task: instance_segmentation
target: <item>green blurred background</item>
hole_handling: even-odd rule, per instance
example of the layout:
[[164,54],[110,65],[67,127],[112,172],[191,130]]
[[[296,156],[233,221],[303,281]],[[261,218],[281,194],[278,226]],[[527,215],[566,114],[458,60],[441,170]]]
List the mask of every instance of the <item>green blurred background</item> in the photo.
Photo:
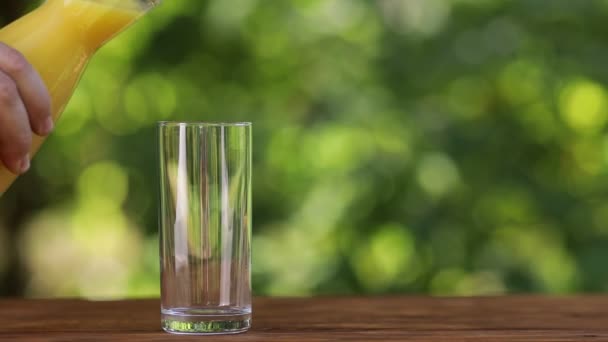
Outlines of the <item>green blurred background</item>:
[[142,297],[159,295],[156,201],[155,122],[159,120],[253,121],[254,125],[254,171],[253,286],[257,295],[420,293],[442,295],[597,292],[608,290],[608,155],[608,44],[608,0],[302,0],[280,1],[244,0],[166,0],[162,6],[100,51],[91,64],[56,131],[36,157],[32,171],[20,178],[0,201],[0,294],[14,296],[82,296],[90,298]]

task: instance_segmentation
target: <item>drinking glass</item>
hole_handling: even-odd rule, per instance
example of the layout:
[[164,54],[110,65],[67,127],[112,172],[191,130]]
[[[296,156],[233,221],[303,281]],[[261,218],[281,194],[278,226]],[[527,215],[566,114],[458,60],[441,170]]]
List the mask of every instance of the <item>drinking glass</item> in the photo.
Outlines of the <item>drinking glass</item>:
[[251,282],[250,278],[251,228],[251,123],[159,122],[158,128],[160,179],[160,213],[161,313],[162,327],[166,332],[192,334],[217,334],[242,332],[249,329],[251,322]]

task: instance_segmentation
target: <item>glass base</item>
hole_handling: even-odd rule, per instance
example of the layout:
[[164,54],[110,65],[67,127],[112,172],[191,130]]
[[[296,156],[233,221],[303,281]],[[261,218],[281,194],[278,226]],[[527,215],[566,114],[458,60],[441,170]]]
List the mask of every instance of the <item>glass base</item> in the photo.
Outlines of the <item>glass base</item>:
[[202,335],[225,334],[233,334],[245,332],[251,327],[251,314],[249,310],[227,309],[205,309],[179,308],[161,311],[161,322],[163,330],[170,333],[181,334],[198,334]]

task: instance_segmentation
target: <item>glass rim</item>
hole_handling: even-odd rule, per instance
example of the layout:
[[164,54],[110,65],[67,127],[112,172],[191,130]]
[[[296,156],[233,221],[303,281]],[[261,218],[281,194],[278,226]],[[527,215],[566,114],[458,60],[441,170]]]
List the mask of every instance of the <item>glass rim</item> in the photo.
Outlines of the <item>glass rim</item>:
[[194,121],[160,121],[157,123],[158,127],[184,127],[182,126],[189,127],[252,127],[252,122],[216,122]]

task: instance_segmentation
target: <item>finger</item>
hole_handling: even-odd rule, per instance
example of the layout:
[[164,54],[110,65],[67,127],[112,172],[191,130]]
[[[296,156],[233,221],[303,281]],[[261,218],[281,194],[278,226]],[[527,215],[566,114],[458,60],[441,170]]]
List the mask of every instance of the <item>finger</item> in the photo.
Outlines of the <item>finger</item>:
[[20,174],[25,172],[30,168],[29,151],[31,145],[32,137],[28,116],[25,106],[19,96],[17,86],[11,77],[0,71],[0,158],[6,167],[12,172],[16,174]]
[[19,94],[28,114],[30,126],[33,132],[39,135],[44,136],[48,135],[52,130],[54,126],[51,114],[51,99],[48,91],[44,83],[37,72],[21,53],[5,44],[0,43],[0,69],[15,81]]

